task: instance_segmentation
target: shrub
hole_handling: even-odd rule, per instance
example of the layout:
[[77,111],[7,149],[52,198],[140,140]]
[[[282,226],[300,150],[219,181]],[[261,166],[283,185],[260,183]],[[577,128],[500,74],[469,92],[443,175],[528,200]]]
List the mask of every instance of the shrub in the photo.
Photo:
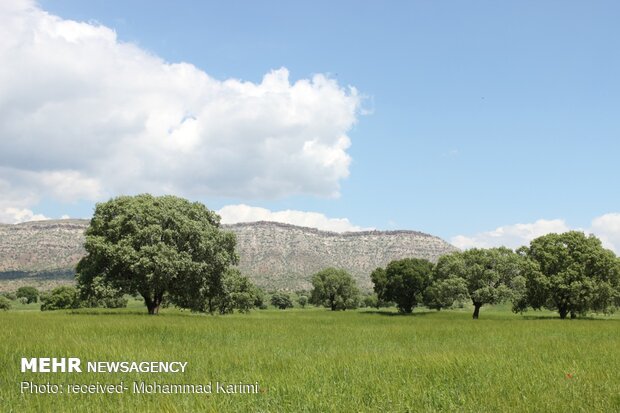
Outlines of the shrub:
[[369,294],[365,296],[364,295],[363,302],[364,307],[370,308],[377,307],[378,301],[377,295],[375,294]]
[[2,310],[6,311],[11,309],[11,303],[8,298],[7,298],[4,296],[0,296],[0,310]]
[[293,303],[292,302],[289,294],[281,292],[277,292],[272,295],[271,300],[271,304],[275,306],[276,308],[284,310],[284,309],[293,307]]
[[263,302],[262,291],[252,283],[248,277],[241,274],[239,270],[235,268],[230,268],[224,273],[221,291],[216,298],[207,303],[206,307],[212,313],[216,309],[222,314],[227,314],[232,313],[235,309],[242,313],[248,313],[253,307],[261,306]]
[[62,286],[52,290],[50,294],[42,297],[42,301],[41,310],[43,311],[64,309],[77,308],[79,305],[79,300],[77,291],[74,287],[66,286]]
[[263,310],[268,308],[268,304],[265,300],[265,294],[262,289],[256,287],[255,293],[255,297],[254,306],[259,309]]
[[301,306],[299,307],[305,308],[308,302],[308,297],[304,295],[302,295],[298,297],[298,304]]
[[11,292],[2,292],[1,294],[0,292],[0,296],[2,296],[6,298],[11,301],[13,301],[17,299],[17,297],[15,293]]
[[32,303],[36,303],[38,300],[39,295],[39,291],[34,287],[30,286],[25,286],[19,288],[16,293],[16,297],[18,298],[22,298],[23,297],[27,298],[27,302],[28,304]]

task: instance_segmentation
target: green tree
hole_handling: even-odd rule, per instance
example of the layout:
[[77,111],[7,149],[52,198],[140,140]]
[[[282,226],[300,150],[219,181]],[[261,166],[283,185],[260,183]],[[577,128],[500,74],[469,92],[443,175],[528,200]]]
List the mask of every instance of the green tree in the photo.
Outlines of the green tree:
[[316,305],[321,305],[331,309],[333,311],[357,308],[359,301],[359,291],[353,278],[347,271],[341,269],[331,268],[327,268],[315,274],[312,279],[313,288],[311,295],[310,302]]
[[10,310],[12,306],[10,300],[4,296],[0,296],[0,310],[4,310],[5,311]]
[[363,307],[370,308],[378,308],[378,298],[376,293],[371,293],[373,294],[365,294],[362,299],[361,302],[363,306]]
[[377,308],[375,309],[391,307],[395,306],[393,302],[383,300],[378,297],[377,293],[369,293],[365,294],[361,300],[362,306],[369,308]]
[[473,318],[477,320],[481,306],[488,304],[496,304],[513,297],[511,287],[514,279],[522,274],[525,268],[523,257],[504,247],[487,249],[472,249],[462,252],[456,252],[440,257],[434,271],[434,282],[432,288],[434,292],[429,291],[430,302],[434,299],[437,306],[446,307],[451,305],[454,300],[470,299],[474,307]]
[[266,297],[265,293],[261,288],[257,287],[255,287],[255,296],[254,307],[263,310],[268,308],[268,304],[266,301],[265,297]]
[[379,308],[379,301],[390,301],[385,298],[389,295],[387,291],[388,286],[388,282],[386,272],[384,268],[378,267],[371,274],[371,280],[373,284],[373,289],[375,293],[376,297],[375,303],[374,307]]
[[81,304],[86,307],[120,308],[123,308],[127,306],[128,300],[121,291],[112,287],[111,285],[107,284],[101,276],[96,276],[87,284],[78,284],[78,293]]
[[79,297],[76,288],[68,286],[63,286],[53,289],[49,295],[42,296],[41,303],[42,301],[41,310],[43,311],[75,308],[79,307]]
[[287,293],[281,292],[277,292],[271,295],[271,304],[273,305],[277,308],[282,310],[293,307],[293,303],[289,294]]
[[234,268],[229,268],[226,272],[223,279],[223,287],[217,302],[217,307],[221,314],[231,313],[236,309],[242,313],[246,313],[262,302],[262,292],[252,284],[248,277],[242,275],[238,269]]
[[439,310],[453,306],[455,302],[461,303],[469,299],[467,287],[467,283],[463,278],[457,277],[451,277],[449,278],[435,281],[424,291],[423,298],[424,305],[429,308]]
[[302,295],[298,297],[298,304],[299,304],[301,308],[305,308],[308,303],[308,297],[304,295]]
[[17,297],[16,293],[12,292],[2,292],[1,294],[0,292],[0,296],[4,296],[5,297],[9,300],[12,301],[17,300],[18,297]]
[[620,305],[620,262],[613,252],[604,248],[599,239],[592,235],[588,236],[578,231],[572,231],[561,234],[550,234],[542,236],[531,241],[530,246],[521,248],[519,252],[536,263],[536,271],[529,272],[526,282],[526,299],[522,300],[521,305],[517,310],[523,310],[526,304],[536,309],[545,308],[559,312],[560,318],[564,319],[569,313],[572,319],[589,311],[606,312]]
[[427,260],[414,258],[391,261],[385,269],[378,268],[371,273],[371,278],[374,284],[374,288],[379,300],[395,302],[400,313],[411,313],[414,307],[418,305],[422,300],[422,295],[425,290],[431,283],[431,276],[433,268],[433,264]]
[[80,285],[90,285],[96,277],[101,276],[103,281],[122,293],[133,295],[140,294],[143,298],[149,314],[157,314],[165,296],[174,305],[198,311],[214,311],[213,301],[221,294],[223,287],[223,276],[228,267],[238,261],[235,251],[235,234],[220,230],[220,217],[200,203],[192,203],[184,199],[172,196],[155,197],[147,194],[135,196],[122,196],[97,205],[94,215],[86,232],[85,247],[87,254],[77,265],[77,277]]
[[16,293],[16,297],[18,298],[22,298],[23,297],[27,299],[28,304],[37,302],[39,297],[39,292],[35,287],[29,286],[19,287]]

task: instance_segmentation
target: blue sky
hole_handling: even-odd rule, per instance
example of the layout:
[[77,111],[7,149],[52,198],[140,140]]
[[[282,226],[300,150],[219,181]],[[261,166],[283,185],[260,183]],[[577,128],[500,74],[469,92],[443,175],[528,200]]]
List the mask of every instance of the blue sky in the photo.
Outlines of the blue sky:
[[[351,146],[338,144],[335,137],[327,142],[326,158],[336,152],[340,163],[315,180],[301,172],[297,181],[295,168],[270,170],[268,175],[292,175],[279,189],[269,186],[251,193],[244,190],[244,176],[233,182],[241,189],[235,193],[211,188],[186,188],[175,180],[169,191],[201,201],[214,210],[239,204],[275,211],[317,212],[329,218],[347,218],[351,228],[414,229],[438,235],[463,247],[503,243],[515,246],[542,232],[575,228],[596,232],[612,247],[620,246],[620,193],[617,189],[620,124],[620,27],[617,22],[620,5],[613,1],[444,1],[377,1],[299,2],[271,1],[111,1],[43,0],[34,7],[64,21],[73,20],[114,30],[117,44],[129,43],[168,63],[187,62],[217,81],[236,79],[258,85],[270,71],[286,68],[291,86],[320,73],[344,94],[329,112],[349,111],[352,97],[349,86],[357,90],[353,121],[334,117],[332,126],[325,126],[325,134],[346,134]],[[78,165],[59,165],[58,171],[76,171],[74,186],[101,180],[97,189],[69,196],[41,194],[25,200],[12,192],[16,210],[49,217],[89,215],[95,202],[111,195],[157,190],[156,174],[150,173],[142,186],[125,188],[100,177],[105,169],[84,172]],[[12,188],[23,184],[25,178],[12,178],[14,171],[4,172]],[[249,140],[258,129],[254,124],[242,132]],[[43,181],[55,183],[66,175],[56,175]],[[31,169],[49,171],[54,168],[39,165]],[[317,105],[317,122],[324,118]],[[281,135],[265,126],[266,134]],[[197,175],[187,172],[185,180]]]

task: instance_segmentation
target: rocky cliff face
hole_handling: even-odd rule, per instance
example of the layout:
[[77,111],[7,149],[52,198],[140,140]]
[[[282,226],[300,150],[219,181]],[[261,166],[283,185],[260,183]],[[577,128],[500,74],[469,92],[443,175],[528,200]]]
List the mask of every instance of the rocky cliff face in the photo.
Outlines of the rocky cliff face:
[[0,271],[23,271],[27,272],[44,271],[50,271],[73,268],[78,261],[85,253],[83,246],[84,238],[84,232],[88,225],[89,220],[51,220],[49,221],[36,221],[13,225],[0,224]]
[[271,222],[258,222],[231,225],[226,228],[236,233],[240,258],[239,267],[263,287],[272,288],[311,289],[311,275],[324,268],[329,267],[345,268],[352,274],[361,288],[371,289],[370,273],[379,266],[383,267],[392,260],[410,257],[423,258],[436,261],[439,256],[456,250],[456,248],[439,238],[423,233],[411,231],[382,231],[335,233]]
[[[309,289],[312,275],[321,269],[332,266],[346,269],[352,273],[361,288],[371,289],[370,273],[378,266],[384,266],[392,260],[408,257],[425,258],[435,262],[439,256],[457,250],[453,246],[437,237],[414,231],[382,231],[335,233],[271,222],[256,222],[230,225],[225,225],[223,229],[235,232],[237,236],[237,249],[240,256],[239,268],[252,278],[257,285],[269,289],[286,289],[290,290]],[[33,284],[44,288],[60,282],[71,282],[71,275],[76,263],[85,253],[83,248],[84,232],[88,225],[88,220],[53,220],[10,225],[0,225],[0,290],[9,290],[25,284]]]

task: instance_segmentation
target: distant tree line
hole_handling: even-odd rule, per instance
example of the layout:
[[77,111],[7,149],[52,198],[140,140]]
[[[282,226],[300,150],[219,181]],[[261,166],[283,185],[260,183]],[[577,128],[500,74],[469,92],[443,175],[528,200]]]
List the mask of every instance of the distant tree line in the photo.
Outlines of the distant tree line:
[[[161,306],[173,305],[193,311],[226,314],[236,311],[246,312],[253,308],[266,308],[268,303],[279,309],[292,308],[296,300],[286,291],[277,291],[268,296],[236,268],[235,234],[220,229],[220,217],[203,205],[172,196],[157,197],[146,194],[135,196],[122,196],[97,205],[86,234],[85,248],[87,253],[76,266],[77,288],[64,286],[41,295],[34,287],[22,287],[11,297],[0,297],[0,309],[9,309],[13,298],[25,304],[41,302],[41,310],[87,307],[126,307],[128,296],[141,297],[149,314],[157,314]],[[545,308],[559,313],[561,318],[582,316],[590,311],[610,312],[620,305],[620,260],[611,250],[604,249],[599,238],[572,231],[562,234],[551,234],[540,237],[516,251],[506,248],[472,249],[441,256],[436,264],[423,259],[410,258],[392,261],[384,268],[376,268],[371,275],[375,294],[362,296],[351,274],[342,269],[326,268],[312,276],[312,291],[297,294],[296,304],[302,308],[309,304],[326,307],[333,311],[352,309],[360,306],[377,307],[396,306],[399,312],[410,313],[419,305],[438,310],[471,303],[474,317],[478,319],[482,306],[510,301],[514,312]]]
[[39,302],[41,311],[65,309],[72,309],[90,307],[121,308],[127,305],[128,299],[116,291],[99,283],[91,287],[93,289],[87,293],[73,286],[63,286],[57,287],[48,292],[40,292],[36,287],[30,286],[21,287],[15,292],[5,292],[0,295],[0,309],[11,309],[11,301],[18,301],[20,304],[25,305]]
[[419,304],[438,310],[469,301],[474,307],[473,318],[477,320],[482,306],[510,301],[514,312],[523,312],[530,308],[538,310],[543,308],[558,312],[562,320],[569,315],[572,319],[590,312],[613,312],[620,304],[620,259],[611,251],[604,248],[598,238],[576,231],[559,234],[548,234],[535,239],[526,247],[519,248],[516,252],[507,248],[473,249],[441,256],[436,265],[422,259],[406,259],[391,262],[386,268],[377,268],[371,275],[375,291],[379,299],[395,302],[400,312],[409,313]]

